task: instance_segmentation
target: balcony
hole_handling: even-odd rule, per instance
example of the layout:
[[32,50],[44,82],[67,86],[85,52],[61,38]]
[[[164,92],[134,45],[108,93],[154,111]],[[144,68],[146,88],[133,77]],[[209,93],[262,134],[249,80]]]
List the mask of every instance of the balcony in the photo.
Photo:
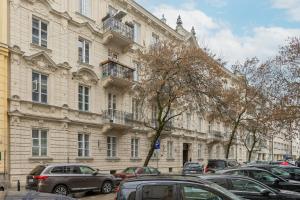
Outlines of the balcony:
[[113,17],[107,17],[103,19],[103,31],[104,35],[103,36],[104,40],[104,44],[108,44],[115,45],[122,48],[126,48],[126,49],[131,46],[134,42],[133,37],[134,39],[133,29],[134,28],[124,23],[120,20]]
[[217,131],[213,130],[209,132],[207,137],[209,145],[210,144],[225,142],[225,138],[223,134],[219,131]]
[[104,124],[103,129],[103,133],[112,133],[110,132],[119,133],[123,133],[132,128],[132,121],[133,117],[132,113],[110,109],[108,110],[104,110],[102,114],[103,114]]
[[132,85],[134,70],[130,68],[115,61],[109,60],[102,63],[101,62],[102,68],[102,78],[104,79],[103,86],[106,88],[110,87],[114,87],[124,89],[128,88]]

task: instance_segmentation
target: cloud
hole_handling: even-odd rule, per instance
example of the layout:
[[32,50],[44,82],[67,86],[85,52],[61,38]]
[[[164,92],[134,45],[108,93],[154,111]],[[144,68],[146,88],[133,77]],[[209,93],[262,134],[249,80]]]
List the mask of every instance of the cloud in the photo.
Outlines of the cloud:
[[273,8],[281,9],[286,10],[288,18],[292,21],[295,21],[300,22],[300,0],[271,0]]
[[229,25],[222,21],[218,21],[207,15],[202,11],[192,6],[188,7],[187,6],[183,7],[181,6],[175,7],[167,5],[159,5],[152,12],[157,16],[161,16],[163,13],[167,19],[167,23],[174,28],[176,25],[176,19],[180,13],[183,22],[183,26],[189,31],[193,25],[197,33],[197,36],[200,46],[207,47],[219,56],[220,56],[231,64],[233,64],[237,61],[243,62],[246,58],[250,58],[255,56],[263,60],[276,55],[279,46],[284,44],[285,40],[289,37],[300,35],[300,29],[288,29],[280,27],[257,27],[247,32],[247,35],[239,36],[234,34]]

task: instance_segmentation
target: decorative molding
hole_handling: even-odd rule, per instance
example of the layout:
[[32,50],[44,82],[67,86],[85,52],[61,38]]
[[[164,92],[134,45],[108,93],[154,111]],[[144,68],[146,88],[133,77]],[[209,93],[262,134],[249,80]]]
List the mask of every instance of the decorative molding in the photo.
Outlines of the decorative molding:
[[73,76],[72,79],[74,79],[84,84],[89,85],[95,85],[97,84],[99,79],[96,73],[92,70],[88,68],[84,67],[81,67],[77,72],[73,72],[72,75]]

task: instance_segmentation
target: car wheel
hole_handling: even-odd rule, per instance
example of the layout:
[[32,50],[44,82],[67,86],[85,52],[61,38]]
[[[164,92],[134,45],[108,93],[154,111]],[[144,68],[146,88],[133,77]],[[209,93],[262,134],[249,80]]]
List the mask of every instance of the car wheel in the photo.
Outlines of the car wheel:
[[105,181],[102,186],[101,191],[102,193],[106,194],[111,193],[113,188],[112,189],[113,186],[111,182],[109,181]]
[[67,196],[69,192],[68,189],[68,187],[64,185],[58,185],[54,188],[53,193],[61,195]]

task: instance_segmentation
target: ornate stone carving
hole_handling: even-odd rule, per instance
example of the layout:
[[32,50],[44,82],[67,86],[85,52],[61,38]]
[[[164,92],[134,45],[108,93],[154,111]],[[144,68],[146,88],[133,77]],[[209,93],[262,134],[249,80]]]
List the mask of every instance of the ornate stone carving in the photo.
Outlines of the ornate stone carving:
[[20,117],[18,116],[12,116],[11,119],[10,123],[12,126],[17,125],[21,124],[20,123]]
[[99,80],[97,74],[92,70],[85,67],[82,68],[78,70],[79,71],[73,73],[73,79],[75,79],[84,84],[89,85],[93,85],[97,84],[98,80]]

